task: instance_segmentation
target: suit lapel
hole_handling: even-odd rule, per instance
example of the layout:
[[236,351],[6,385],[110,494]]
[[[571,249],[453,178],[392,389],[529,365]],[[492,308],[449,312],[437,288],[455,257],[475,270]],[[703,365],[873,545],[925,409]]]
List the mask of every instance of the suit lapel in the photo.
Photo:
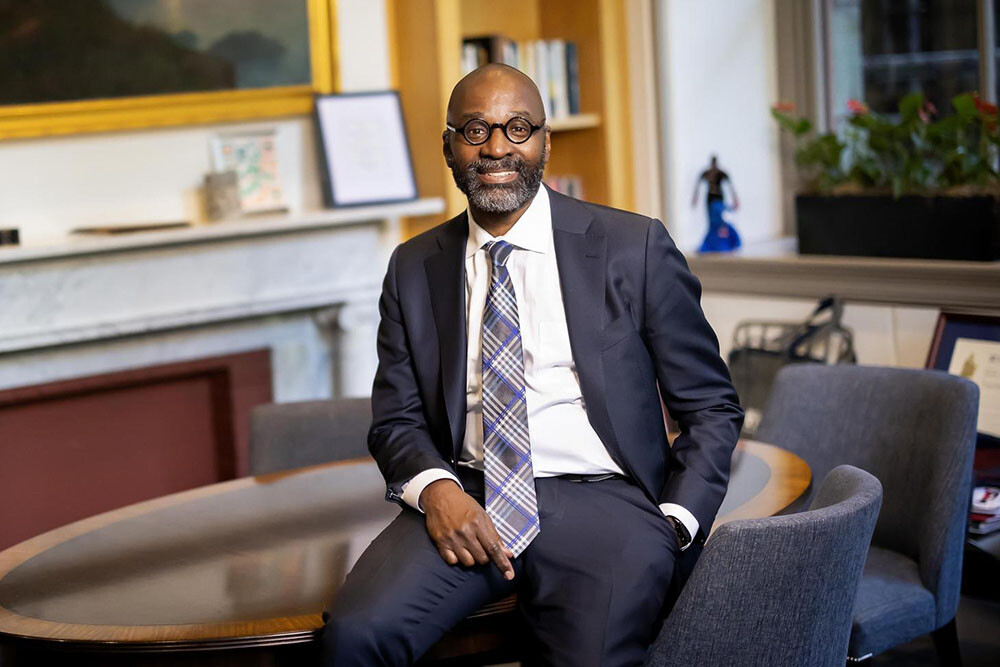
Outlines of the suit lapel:
[[467,349],[465,299],[465,248],[468,232],[468,224],[465,212],[449,221],[438,236],[439,251],[426,258],[425,265],[433,315],[437,331],[441,366],[441,385],[445,407],[451,431],[453,451],[457,457],[463,439],[466,415],[466,363]]
[[575,200],[550,191],[554,243],[571,349],[590,421],[617,462],[622,465],[622,458],[606,411],[605,384],[601,351],[605,308],[605,293],[607,266],[607,238],[602,225],[587,208]]
[[[554,245],[572,353],[592,424],[621,466],[622,460],[605,407],[604,375],[601,354],[607,263],[607,238],[601,224],[588,209],[575,200],[549,190]],[[466,367],[467,345],[465,302],[465,250],[468,233],[467,216],[463,213],[445,224],[437,239],[439,251],[428,256],[424,261],[430,296],[431,307],[438,336],[441,371],[441,388],[452,437],[454,454],[458,456],[464,437],[466,414]]]
[[606,259],[607,239],[589,211],[569,198],[553,193],[550,198],[554,235],[554,243],[562,293],[572,351],[581,380],[590,375],[600,352],[601,323],[605,296]]

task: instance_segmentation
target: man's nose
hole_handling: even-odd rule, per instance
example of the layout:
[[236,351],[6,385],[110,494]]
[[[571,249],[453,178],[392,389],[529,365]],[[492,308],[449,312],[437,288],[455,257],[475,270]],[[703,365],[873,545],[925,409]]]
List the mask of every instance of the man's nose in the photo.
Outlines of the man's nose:
[[480,148],[480,156],[498,159],[503,157],[511,152],[511,145],[501,127],[497,127],[492,129],[490,137]]

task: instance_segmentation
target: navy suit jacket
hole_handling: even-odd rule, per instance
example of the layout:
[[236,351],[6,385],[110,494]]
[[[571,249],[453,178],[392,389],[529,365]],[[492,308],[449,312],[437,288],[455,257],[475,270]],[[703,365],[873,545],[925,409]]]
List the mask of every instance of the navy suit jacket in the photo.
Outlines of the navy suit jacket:
[[[727,488],[731,457],[744,417],[715,336],[700,307],[700,285],[659,220],[574,199],[549,190],[554,243],[571,346],[589,421],[616,463],[639,484],[653,502],[682,504],[699,520],[699,543],[710,529]],[[381,319],[377,341],[379,364],[372,393],[373,421],[367,441],[387,484],[387,500],[400,502],[403,484],[423,470],[436,467],[454,471],[463,443],[466,418],[466,377],[465,250],[469,221],[464,213],[398,246],[390,259],[380,302]],[[682,431],[672,447],[667,443],[660,397]]]

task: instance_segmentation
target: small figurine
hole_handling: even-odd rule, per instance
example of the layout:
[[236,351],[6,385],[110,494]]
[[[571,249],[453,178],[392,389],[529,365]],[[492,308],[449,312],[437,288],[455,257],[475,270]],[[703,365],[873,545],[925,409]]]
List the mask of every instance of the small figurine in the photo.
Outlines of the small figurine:
[[[709,168],[699,176],[692,200],[692,207],[696,206],[702,180],[707,183],[707,193],[706,204],[708,215],[708,231],[698,252],[724,252],[738,249],[741,245],[740,237],[735,227],[722,218],[725,210],[736,210],[739,206],[739,200],[734,187],[727,173],[718,167],[716,155],[712,155]],[[726,206],[722,183],[728,183],[732,201],[730,206]]]

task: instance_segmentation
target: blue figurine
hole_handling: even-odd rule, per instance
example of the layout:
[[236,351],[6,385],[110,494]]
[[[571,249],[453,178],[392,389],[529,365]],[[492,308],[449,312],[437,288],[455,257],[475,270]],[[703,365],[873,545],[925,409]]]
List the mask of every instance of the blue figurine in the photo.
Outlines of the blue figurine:
[[[716,155],[712,155],[709,168],[700,175],[696,185],[692,201],[692,207],[696,206],[701,183],[706,182],[708,187],[706,202],[709,223],[708,230],[699,252],[725,252],[738,249],[741,245],[740,237],[735,227],[726,221],[723,216],[724,211],[738,209],[739,201],[734,187],[727,173],[718,167]],[[726,206],[722,183],[728,183],[732,201],[731,206]]]

